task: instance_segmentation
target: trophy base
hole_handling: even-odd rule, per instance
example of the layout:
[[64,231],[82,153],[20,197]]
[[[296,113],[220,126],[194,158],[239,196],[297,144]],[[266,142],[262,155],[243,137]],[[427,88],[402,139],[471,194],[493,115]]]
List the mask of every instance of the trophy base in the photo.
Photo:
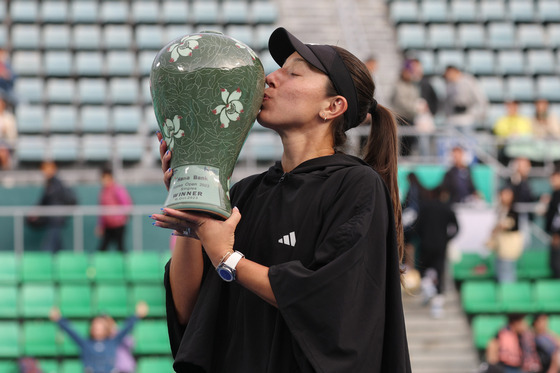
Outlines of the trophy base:
[[227,189],[220,184],[219,169],[215,167],[200,165],[183,165],[173,168],[173,173],[167,198],[164,204],[164,207],[185,211],[201,212],[222,220],[227,219],[231,214],[231,207],[227,193]]

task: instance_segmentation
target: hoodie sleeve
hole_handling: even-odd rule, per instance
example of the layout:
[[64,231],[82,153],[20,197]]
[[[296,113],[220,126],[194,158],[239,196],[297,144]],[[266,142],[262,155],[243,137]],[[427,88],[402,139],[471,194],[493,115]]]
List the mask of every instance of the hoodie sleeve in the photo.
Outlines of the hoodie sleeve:
[[300,261],[292,261],[270,267],[269,277],[280,311],[296,341],[316,372],[382,372],[403,373],[410,372],[410,367],[401,298],[398,255],[391,203],[388,193],[380,177],[371,171],[354,174],[339,192],[334,204],[328,208],[325,219],[322,223],[329,227],[325,236],[320,238],[314,254],[316,258],[323,258],[321,265],[305,266]]

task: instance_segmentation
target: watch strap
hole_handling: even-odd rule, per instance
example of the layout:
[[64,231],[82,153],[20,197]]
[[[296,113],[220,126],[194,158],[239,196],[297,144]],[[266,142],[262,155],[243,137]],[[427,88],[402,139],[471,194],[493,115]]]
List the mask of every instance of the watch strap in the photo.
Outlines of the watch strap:
[[234,270],[241,259],[244,258],[244,254],[238,251],[236,251],[229,255],[229,256],[223,264],[233,270]]

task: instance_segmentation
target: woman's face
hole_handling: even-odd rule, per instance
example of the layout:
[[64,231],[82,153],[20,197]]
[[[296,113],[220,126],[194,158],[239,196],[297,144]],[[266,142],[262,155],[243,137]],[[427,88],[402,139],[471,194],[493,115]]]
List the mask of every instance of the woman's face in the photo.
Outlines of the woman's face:
[[329,99],[326,94],[326,89],[329,79],[326,75],[310,66],[296,51],[289,57],[281,68],[268,75],[266,79],[267,87],[265,91],[262,107],[257,119],[264,127],[276,129],[284,129],[294,127],[301,127],[313,121],[322,121],[320,115],[329,105]]
[[101,317],[96,317],[91,321],[90,332],[91,338],[94,340],[102,340],[107,338],[109,333],[108,330],[108,325],[105,319]]

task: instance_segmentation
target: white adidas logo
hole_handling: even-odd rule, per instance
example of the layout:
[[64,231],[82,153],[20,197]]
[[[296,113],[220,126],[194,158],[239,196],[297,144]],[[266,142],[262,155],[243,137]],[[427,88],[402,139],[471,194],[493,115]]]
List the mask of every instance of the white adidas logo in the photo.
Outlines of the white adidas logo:
[[283,237],[278,240],[279,243],[290,246],[294,247],[296,243],[296,239],[295,232],[291,231],[288,235],[284,235]]

